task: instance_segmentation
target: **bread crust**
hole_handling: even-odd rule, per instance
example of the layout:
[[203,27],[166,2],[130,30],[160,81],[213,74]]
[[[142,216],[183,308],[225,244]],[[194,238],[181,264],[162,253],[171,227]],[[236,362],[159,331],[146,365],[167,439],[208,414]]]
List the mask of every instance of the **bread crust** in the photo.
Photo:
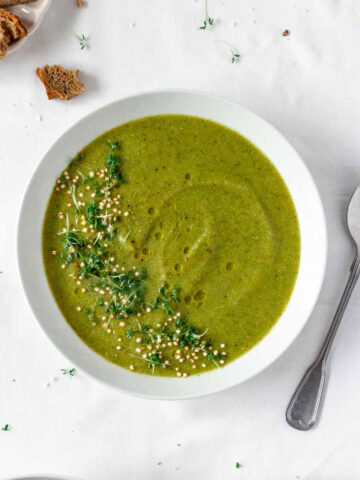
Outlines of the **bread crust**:
[[49,100],[51,100],[55,98],[54,92],[53,91],[48,84],[45,77],[44,73],[44,69],[38,67],[36,70],[36,74],[43,84],[46,90],[47,95]]
[[8,35],[6,33],[4,29],[3,29],[0,24],[0,60],[1,60],[6,56],[8,48],[8,44],[10,43],[10,39]]

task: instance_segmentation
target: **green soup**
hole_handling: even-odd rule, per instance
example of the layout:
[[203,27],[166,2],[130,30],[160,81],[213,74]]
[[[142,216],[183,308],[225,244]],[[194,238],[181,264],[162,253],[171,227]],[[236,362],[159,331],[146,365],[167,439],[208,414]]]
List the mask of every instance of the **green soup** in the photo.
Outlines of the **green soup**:
[[184,377],[225,365],[253,347],[266,335],[282,313],[289,299],[297,276],[300,248],[299,229],[295,208],[284,182],[270,161],[252,144],[234,131],[213,122],[189,116],[164,115],[144,118],[119,126],[95,139],[76,156],[58,179],[48,204],[43,227],[43,256],[47,277],[55,299],[66,320],[85,343],[108,360],[136,372]]

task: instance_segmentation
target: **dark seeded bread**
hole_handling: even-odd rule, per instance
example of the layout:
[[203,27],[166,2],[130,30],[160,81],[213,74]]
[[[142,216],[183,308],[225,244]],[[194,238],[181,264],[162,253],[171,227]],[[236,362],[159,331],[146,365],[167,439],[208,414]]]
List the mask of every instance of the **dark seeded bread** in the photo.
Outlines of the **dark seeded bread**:
[[0,0],[0,7],[8,7],[20,4],[24,4],[29,3],[36,1],[37,0]]
[[84,92],[84,84],[79,81],[78,78],[79,70],[67,70],[59,65],[54,65],[52,66],[46,65],[42,68],[37,68],[36,73],[37,75],[44,85],[49,99],[59,98],[61,100],[67,100]]

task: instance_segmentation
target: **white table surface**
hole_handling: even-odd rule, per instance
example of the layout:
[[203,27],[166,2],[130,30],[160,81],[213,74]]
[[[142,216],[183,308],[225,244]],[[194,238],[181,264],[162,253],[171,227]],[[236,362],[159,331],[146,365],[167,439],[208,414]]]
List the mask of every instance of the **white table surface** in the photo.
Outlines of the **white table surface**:
[[[285,408],[297,383],[321,344],[347,277],[353,251],[343,222],[347,201],[353,189],[360,183],[360,54],[360,3],[355,0],[271,0],[209,0],[209,12],[216,24],[208,31],[199,31],[203,16],[203,0],[89,0],[88,8],[76,9],[74,0],[55,0],[38,31],[17,51],[0,64],[0,290],[0,425],[10,424],[10,432],[0,431],[0,477],[43,472],[73,476],[84,480],[163,479],[350,480],[360,479],[360,324],[359,319],[360,291],[356,288],[333,352],[329,384],[320,424],[310,432],[299,432],[287,426],[284,417]],[[16,252],[17,219],[24,189],[44,153],[63,132],[84,115],[113,100],[138,92],[171,87],[191,88],[219,94],[236,101],[267,119],[287,137],[306,162],[319,188],[328,220],[329,252],[325,282],[317,306],[302,333],[281,358],[261,374],[234,389],[206,398],[168,403],[128,397],[95,382],[80,372],[71,380],[62,376],[59,369],[72,367],[48,341],[37,324],[24,297],[17,269]],[[68,102],[48,101],[34,69],[47,63],[60,63],[69,68],[80,68],[87,93]],[[227,51],[216,39],[228,41],[242,54],[239,63],[231,65]],[[90,50],[81,51],[73,32],[90,36]],[[291,31],[289,38],[281,35],[285,28]],[[244,465],[241,469],[234,468],[237,461]]]

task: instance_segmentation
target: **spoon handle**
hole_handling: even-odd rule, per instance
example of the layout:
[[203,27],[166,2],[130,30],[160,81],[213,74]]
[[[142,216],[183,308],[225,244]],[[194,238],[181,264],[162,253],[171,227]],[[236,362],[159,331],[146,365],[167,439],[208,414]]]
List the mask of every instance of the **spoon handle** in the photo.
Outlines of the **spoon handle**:
[[286,413],[287,422],[296,429],[305,431],[310,429],[314,424],[318,417],[324,390],[326,375],[326,367],[327,359],[341,320],[359,275],[360,271],[360,257],[358,251],[350,271],[350,275],[343,294],[333,320],[323,345],[317,358],[307,371],[296,390],[291,400]]

